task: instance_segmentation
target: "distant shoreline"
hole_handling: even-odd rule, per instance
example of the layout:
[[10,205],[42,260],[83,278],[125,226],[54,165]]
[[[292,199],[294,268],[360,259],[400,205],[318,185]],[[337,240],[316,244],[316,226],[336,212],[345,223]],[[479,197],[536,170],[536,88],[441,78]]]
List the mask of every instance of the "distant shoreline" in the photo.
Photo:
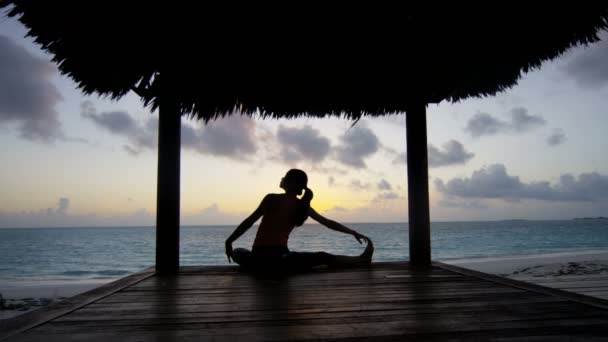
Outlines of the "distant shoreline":
[[[438,223],[442,224],[447,223],[482,223],[486,222],[490,223],[505,222],[557,222],[580,221],[585,220],[589,221],[598,220],[608,220],[608,217],[598,216],[600,217],[581,217],[562,219],[508,219],[486,220],[472,220],[438,221],[431,221],[431,225]],[[33,227],[0,227],[0,230],[19,229],[88,229],[92,228],[97,229],[130,228],[140,228],[144,229],[155,228],[155,225],[143,226],[117,225],[115,226],[61,226],[45,227],[41,226]],[[181,228],[217,227],[236,227],[238,223],[233,224],[211,224],[189,225],[180,225]],[[358,225],[381,224],[400,224],[407,225],[409,222],[341,222],[346,225]],[[311,224],[315,225],[318,223],[306,222],[305,225]]]

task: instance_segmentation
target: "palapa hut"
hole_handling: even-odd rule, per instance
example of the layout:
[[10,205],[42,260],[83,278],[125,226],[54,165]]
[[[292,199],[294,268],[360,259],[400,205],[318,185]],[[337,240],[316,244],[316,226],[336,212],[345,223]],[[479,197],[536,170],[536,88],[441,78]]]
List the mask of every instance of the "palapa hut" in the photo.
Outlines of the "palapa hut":
[[491,4],[486,5],[438,4],[426,7],[376,8],[283,8],[232,4],[233,8],[223,9],[200,6],[191,1],[167,4],[119,2],[1,0],[0,7],[9,9],[8,15],[19,19],[29,30],[29,35],[50,54],[62,73],[72,78],[87,95],[93,93],[117,99],[134,90],[150,109],[159,111],[157,234],[156,268],[158,272],[177,272],[179,265],[179,220],[180,116],[193,116],[206,122],[235,112],[248,115],[259,111],[263,117],[282,118],[339,116],[350,120],[406,112],[410,259],[413,265],[430,265],[430,239],[426,123],[425,105],[445,101],[459,101],[471,97],[491,96],[514,85],[522,75],[576,45],[598,41],[598,30],[608,28],[608,3],[591,1],[583,4]]

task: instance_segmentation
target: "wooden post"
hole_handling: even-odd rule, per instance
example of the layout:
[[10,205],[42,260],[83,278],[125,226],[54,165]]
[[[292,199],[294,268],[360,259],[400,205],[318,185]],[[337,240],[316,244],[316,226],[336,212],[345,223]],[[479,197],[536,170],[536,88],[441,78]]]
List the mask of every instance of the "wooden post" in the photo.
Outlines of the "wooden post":
[[416,103],[408,107],[406,114],[407,163],[408,177],[408,204],[409,226],[409,243],[410,263],[414,266],[421,266],[425,267],[431,265],[430,222],[428,180],[428,164],[427,141],[426,112],[426,103]]
[[180,189],[180,155],[181,143],[180,139],[181,119],[179,108],[167,92],[160,102],[159,113],[158,152],[157,199],[156,240],[156,272],[163,274],[170,274],[177,273],[179,269]]

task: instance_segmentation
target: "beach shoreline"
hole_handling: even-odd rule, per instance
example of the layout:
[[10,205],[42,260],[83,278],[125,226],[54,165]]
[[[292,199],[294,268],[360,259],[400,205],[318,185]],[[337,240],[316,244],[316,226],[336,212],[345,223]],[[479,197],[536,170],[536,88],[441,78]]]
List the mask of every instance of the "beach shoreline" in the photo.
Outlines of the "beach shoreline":
[[14,317],[44,306],[61,301],[93,289],[115,280],[111,279],[104,281],[97,280],[81,280],[68,282],[55,280],[51,281],[38,281],[16,282],[2,283],[0,286],[0,293],[3,302],[0,306],[0,320]]
[[549,277],[572,276],[595,275],[608,275],[608,250],[593,250],[591,251],[571,251],[554,253],[508,256],[453,259],[439,260],[445,263],[471,269],[482,272],[510,278]]

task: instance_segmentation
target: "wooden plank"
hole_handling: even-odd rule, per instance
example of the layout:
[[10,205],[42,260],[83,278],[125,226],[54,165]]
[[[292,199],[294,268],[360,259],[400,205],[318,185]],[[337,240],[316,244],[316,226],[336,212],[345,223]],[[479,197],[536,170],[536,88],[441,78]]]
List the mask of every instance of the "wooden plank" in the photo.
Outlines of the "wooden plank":
[[[416,283],[412,284],[406,283],[372,283],[364,285],[357,284],[351,285],[321,286],[307,286],[290,287],[295,290],[299,293],[304,292],[316,292],[320,291],[331,292],[338,292],[359,291],[363,290],[372,291],[390,291],[396,289],[424,289],[430,287],[434,289],[449,289],[472,288],[482,288],[497,287],[494,283],[482,281],[476,281],[474,282],[458,282],[434,283],[430,284],[426,283]],[[144,293],[180,292],[187,293],[195,293],[203,295],[207,294],[212,295],[248,293],[257,293],[261,290],[257,287],[215,288],[191,286],[184,286],[182,287],[169,289],[165,288],[146,287],[134,288],[126,288],[121,290],[121,294],[128,295],[134,295]],[[279,286],[278,286],[274,286],[277,292],[287,292]]]
[[510,322],[534,322],[538,320],[552,320],[601,319],[608,324],[608,317],[591,312],[574,313],[562,310],[552,312],[548,311],[541,314],[534,312],[529,313],[523,312],[512,313],[502,311],[462,312],[441,313],[437,312],[425,313],[409,313],[376,311],[321,314],[309,314],[291,315],[271,314],[245,317],[221,316],[214,317],[138,318],[91,321],[54,321],[40,328],[40,332],[45,334],[56,333],[76,333],[88,331],[101,331],[110,332],[131,331],[135,328],[144,331],[148,328],[155,330],[154,326],[173,326],[173,330],[182,327],[186,329],[195,329],[199,327],[222,327],[226,329],[233,329],[268,325],[272,326],[295,325],[317,325],[352,324],[382,322],[417,322],[421,324],[443,321],[457,320],[466,325],[485,323]]
[[479,283],[452,284],[443,284],[439,285],[433,284],[414,285],[404,284],[389,285],[385,286],[378,284],[374,286],[359,286],[311,287],[294,287],[287,285],[270,286],[266,288],[258,287],[229,289],[164,289],[156,290],[152,289],[140,290],[128,290],[119,292],[116,296],[124,297],[163,296],[169,295],[173,296],[190,295],[207,296],[205,295],[219,296],[227,294],[234,295],[258,295],[265,292],[271,291],[275,294],[292,294],[307,295],[311,294],[318,295],[319,293],[326,294],[335,294],[380,293],[384,294],[389,293],[427,292],[434,291],[450,292],[467,291],[471,292],[479,290],[500,289],[508,289],[513,290],[512,287],[494,284],[487,282],[477,282]]
[[[339,302],[335,303],[314,303],[290,304],[289,309],[331,309],[350,308],[354,307],[362,310],[366,308],[373,309],[385,309],[435,307],[457,307],[461,308],[472,307],[484,307],[499,306],[504,307],[513,304],[552,303],[570,303],[568,305],[579,304],[551,296],[513,296],[511,297],[489,298],[461,298],[441,299],[419,300],[421,299],[378,302],[344,303]],[[285,309],[281,303],[262,303],[235,303],[213,304],[201,303],[197,304],[151,303],[127,303],[118,305],[112,304],[93,304],[79,310],[110,310],[127,312],[131,310],[153,310],[196,311],[219,312],[271,310]]]
[[308,313],[320,313],[362,311],[380,311],[393,312],[399,310],[407,310],[425,312],[431,312],[435,311],[448,312],[489,311],[493,310],[514,311],[525,309],[538,310],[554,309],[573,310],[586,309],[590,307],[580,304],[566,301],[514,300],[483,302],[454,302],[416,303],[403,303],[399,305],[363,304],[328,306],[288,306],[266,307],[254,305],[246,309],[237,309],[229,307],[197,306],[192,305],[184,306],[162,306],[133,308],[115,307],[99,307],[93,308],[89,306],[59,318],[55,321],[78,319],[85,317],[121,315],[123,317],[131,317],[135,315],[147,314],[151,312],[157,314],[166,314],[170,316],[184,314],[198,314],[214,316],[229,313],[236,315],[245,315],[269,312],[289,314]]
[[298,319],[331,319],[341,317],[354,317],[381,316],[406,318],[411,316],[420,317],[424,315],[435,315],[439,317],[451,317],[462,314],[477,315],[504,316],[524,318],[524,317],[551,318],[550,315],[565,314],[559,317],[573,317],[590,314],[608,317],[608,312],[604,312],[600,309],[586,306],[576,308],[564,303],[549,302],[551,303],[522,304],[509,306],[487,306],[467,307],[457,306],[449,307],[443,306],[439,308],[428,305],[416,307],[402,307],[387,309],[373,310],[365,306],[351,307],[350,310],[343,307],[327,309],[312,308],[295,310],[285,307],[273,310],[227,311],[217,312],[201,311],[189,312],[173,310],[173,308],[166,308],[161,310],[113,311],[80,311],[58,318],[52,322],[87,322],[85,324],[100,325],[176,324],[221,321],[256,321],[280,318],[289,320]]
[[232,324],[218,323],[136,326],[124,326],[122,331],[108,332],[106,327],[96,330],[89,328],[82,331],[71,331],[67,333],[51,333],[56,323],[50,323],[45,326],[47,330],[32,331],[28,334],[20,337],[19,341],[34,341],[43,334],[46,341],[60,340],[71,341],[77,340],[98,341],[102,340],[111,341],[140,341],[151,340],[174,341],[205,340],[216,338],[227,340],[291,340],[299,338],[311,339],[377,337],[401,335],[414,337],[419,334],[477,332],[493,333],[498,330],[533,329],[545,333],[557,330],[573,331],[577,327],[597,331],[600,336],[608,336],[608,327],[606,318],[602,317],[561,318],[552,319],[483,321],[470,317],[463,317],[448,319],[435,319],[431,317],[427,320],[419,319],[409,319],[397,321],[390,321],[325,324],[320,322],[299,321],[295,322],[274,321],[271,325],[250,324],[246,322]]
[[108,296],[126,287],[130,286],[146,279],[154,275],[153,269],[149,268],[141,271],[89,291],[51,305],[43,307],[13,318],[4,320],[0,320],[0,340],[4,340],[11,336],[15,335],[40,325],[48,321],[74,311],[89,304]]
[[354,297],[349,295],[345,296],[326,297],[306,296],[286,296],[278,297],[271,294],[245,297],[203,297],[194,295],[174,296],[136,296],[122,297],[118,295],[107,297],[98,302],[107,304],[114,303],[149,302],[193,303],[203,302],[210,303],[233,303],[250,301],[277,300],[281,299],[296,303],[301,302],[321,302],[325,301],[350,302],[389,300],[422,299],[442,299],[458,297],[479,297],[498,296],[502,294],[513,295],[522,295],[526,293],[520,289],[510,288],[499,288],[497,289],[480,290],[472,293],[462,292],[453,293],[437,291],[422,291],[392,295],[368,294],[364,296]]
[[[562,336],[568,341],[603,341],[607,335],[603,324],[590,324],[579,326],[557,326],[549,328],[542,327],[496,328],[492,330],[454,331],[442,332],[439,328],[429,332],[424,332],[404,326],[398,327],[391,326],[384,329],[370,325],[359,325],[355,327],[346,326],[332,329],[325,327],[281,327],[275,328],[263,327],[253,330],[248,330],[245,335],[239,331],[212,330],[202,336],[195,330],[189,330],[179,331],[171,330],[143,332],[99,333],[65,334],[49,334],[44,340],[50,342],[88,341],[92,342],[121,341],[127,342],[160,341],[166,342],[177,341],[224,341],[228,340],[232,342],[245,341],[257,341],[328,340],[385,341],[419,340],[430,341],[498,341],[509,337],[546,336],[550,339],[540,339],[544,341],[563,341]],[[16,341],[27,342],[39,342],[39,336],[34,335],[22,336]]]

